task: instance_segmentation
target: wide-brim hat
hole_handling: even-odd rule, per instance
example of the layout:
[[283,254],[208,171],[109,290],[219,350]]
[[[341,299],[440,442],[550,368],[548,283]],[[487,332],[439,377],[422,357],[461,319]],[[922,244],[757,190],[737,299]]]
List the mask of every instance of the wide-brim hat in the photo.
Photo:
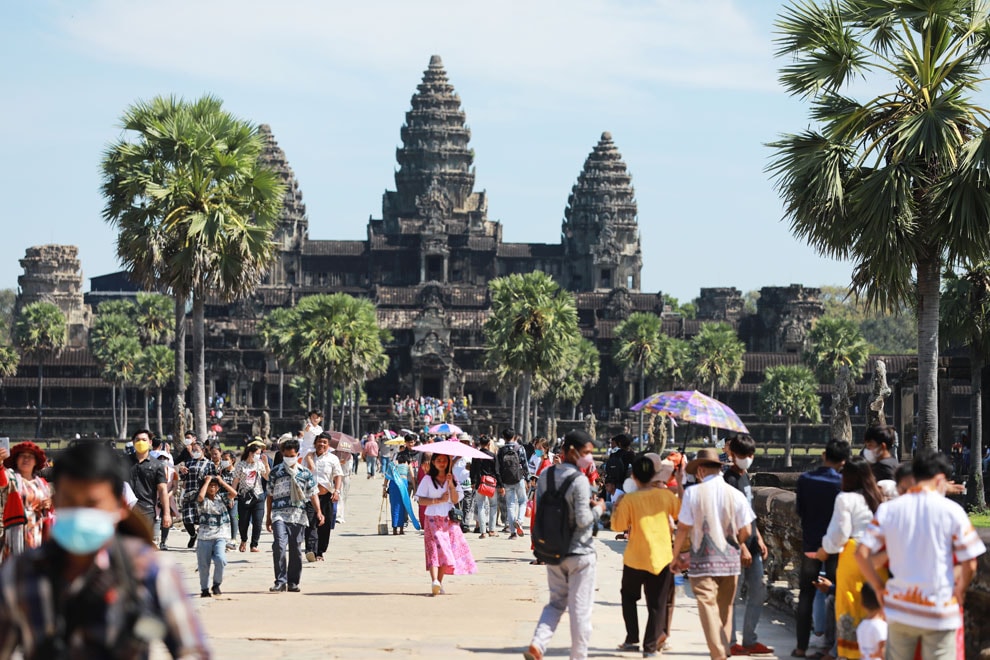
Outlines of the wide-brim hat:
[[720,460],[718,451],[711,448],[704,448],[699,451],[694,459],[688,462],[686,468],[686,472],[693,475],[696,474],[698,467],[702,465],[718,466],[720,467],[725,464]]
[[4,467],[11,469],[15,469],[16,465],[16,458],[19,454],[27,452],[32,454],[36,457],[35,471],[39,470],[45,467],[47,462],[46,454],[39,446],[34,443],[29,441],[25,441],[14,446],[10,450],[10,454],[4,461]]
[[660,455],[652,452],[644,454],[645,457],[650,459],[654,466],[655,472],[654,476],[651,480],[651,483],[656,483],[658,482],[666,484],[672,478],[674,470],[674,463],[669,460],[661,459]]

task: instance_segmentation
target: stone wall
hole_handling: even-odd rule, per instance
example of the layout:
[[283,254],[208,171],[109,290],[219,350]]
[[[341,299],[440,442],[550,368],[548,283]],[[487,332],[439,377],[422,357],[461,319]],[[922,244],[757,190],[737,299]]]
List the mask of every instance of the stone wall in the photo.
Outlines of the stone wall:
[[[753,504],[757,517],[757,522],[769,551],[766,567],[770,602],[789,611],[796,610],[798,593],[798,571],[802,555],[802,537],[800,523],[795,510],[795,493],[777,488],[756,486],[753,490]],[[990,552],[980,558],[976,576],[968,591],[965,607],[967,658],[990,658],[990,622],[985,615],[990,609]],[[990,529],[980,529],[985,544],[990,548]]]

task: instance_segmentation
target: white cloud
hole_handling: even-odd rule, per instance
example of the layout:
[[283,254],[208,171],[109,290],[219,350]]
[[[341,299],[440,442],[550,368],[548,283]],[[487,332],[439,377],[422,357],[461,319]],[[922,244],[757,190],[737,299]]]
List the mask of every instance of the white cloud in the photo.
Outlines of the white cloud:
[[266,0],[178,0],[167,3],[138,3],[127,0],[99,0],[60,22],[64,33],[81,51],[107,59],[212,81],[316,87],[346,95],[355,81],[376,85],[386,82],[404,85],[425,66],[430,54],[441,53],[456,85],[467,80],[529,90],[547,90],[592,97],[634,94],[643,86],[664,85],[709,89],[775,89],[774,68],[768,40],[733,0],[509,0],[487,3],[444,0],[370,0],[363,2],[304,0],[276,4]]

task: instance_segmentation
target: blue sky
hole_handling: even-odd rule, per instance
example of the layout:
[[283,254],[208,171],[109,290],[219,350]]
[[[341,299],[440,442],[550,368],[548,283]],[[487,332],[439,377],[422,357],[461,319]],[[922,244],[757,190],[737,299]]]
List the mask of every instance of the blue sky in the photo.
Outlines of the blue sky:
[[744,291],[774,284],[847,284],[851,266],[821,257],[790,235],[779,201],[763,171],[770,153],[763,143],[806,126],[805,107],[778,89],[771,26],[782,3],[768,0],[511,0],[495,3],[418,0],[320,1],[186,0],[158,3],[123,0],[34,0],[0,7],[1,105],[0,192],[4,197],[0,259],[0,287],[15,286],[25,247],[52,242],[78,244],[85,278],[117,270],[113,231],[103,222],[98,166],[103,149],[120,134],[117,122],[128,103],[159,94],[218,95],[234,113],[254,122],[270,124],[301,185],[308,210],[311,238],[363,238],[368,216],[380,217],[382,191],[393,188],[394,152],[409,101],[432,54],[440,54],[466,111],[476,155],[477,188],[488,190],[490,218],[502,221],[506,241],[558,242],[565,202],[585,159],[603,131],[610,131],[630,170],[637,195],[644,256],[643,288],[689,299],[705,286],[735,286]]

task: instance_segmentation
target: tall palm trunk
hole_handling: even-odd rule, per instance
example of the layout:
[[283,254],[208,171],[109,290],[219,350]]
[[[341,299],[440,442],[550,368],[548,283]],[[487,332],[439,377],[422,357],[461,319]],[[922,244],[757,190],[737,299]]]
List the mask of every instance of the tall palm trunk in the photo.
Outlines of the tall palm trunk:
[[39,355],[38,368],[38,379],[37,408],[36,431],[35,436],[41,439],[43,412],[43,360]]
[[164,438],[163,421],[163,402],[162,398],[163,394],[163,389],[160,385],[156,390],[156,412],[157,434],[159,438]]
[[786,419],[785,446],[785,467],[792,467],[792,417],[788,415]]
[[514,385],[512,391],[511,417],[511,421],[510,425],[513,429],[516,428],[517,410],[517,405],[518,385]]
[[532,375],[528,372],[524,374],[523,380],[522,407],[523,405],[522,418],[522,433],[524,441],[527,442],[531,439],[530,416],[531,392]]
[[[645,369],[642,365],[640,368],[639,389],[639,400],[642,401],[645,399]],[[643,409],[640,409],[639,414],[639,437],[641,446],[645,446],[644,437],[644,413]]]
[[982,471],[983,453],[982,430],[982,386],[984,361],[982,347],[975,342],[971,349],[971,422],[972,428],[970,462],[970,477],[968,487],[968,505],[982,511],[986,509],[986,501]]
[[346,386],[342,384],[340,392],[340,397],[339,401],[340,405],[340,424],[338,430],[342,432],[343,431],[345,416],[346,409],[345,408],[345,398],[347,390]]
[[918,419],[918,446],[938,449],[939,439],[938,396],[938,346],[940,279],[940,262],[934,249],[929,249],[929,254],[934,255],[919,260],[917,265],[918,331],[918,396],[919,400]]
[[149,388],[143,389],[144,401],[144,428],[146,429],[150,428],[149,396]]
[[173,404],[173,428],[176,439],[182,440],[185,432],[185,370],[186,317],[185,308],[186,302],[184,298],[176,295],[174,312],[175,320],[175,349],[174,353],[175,367],[174,381],[175,385],[175,398]]
[[113,382],[111,390],[112,413],[114,426],[114,437],[120,437],[120,424],[119,409],[117,403],[117,383]]
[[121,417],[122,421],[119,439],[126,439],[128,423],[128,404],[126,386],[122,380],[121,385]]
[[284,414],[284,371],[280,365],[279,372],[279,419],[283,418]]
[[207,410],[205,384],[205,303],[203,292],[193,292],[193,351],[192,360],[193,364],[192,401],[195,433],[200,442],[204,441],[207,435]]

